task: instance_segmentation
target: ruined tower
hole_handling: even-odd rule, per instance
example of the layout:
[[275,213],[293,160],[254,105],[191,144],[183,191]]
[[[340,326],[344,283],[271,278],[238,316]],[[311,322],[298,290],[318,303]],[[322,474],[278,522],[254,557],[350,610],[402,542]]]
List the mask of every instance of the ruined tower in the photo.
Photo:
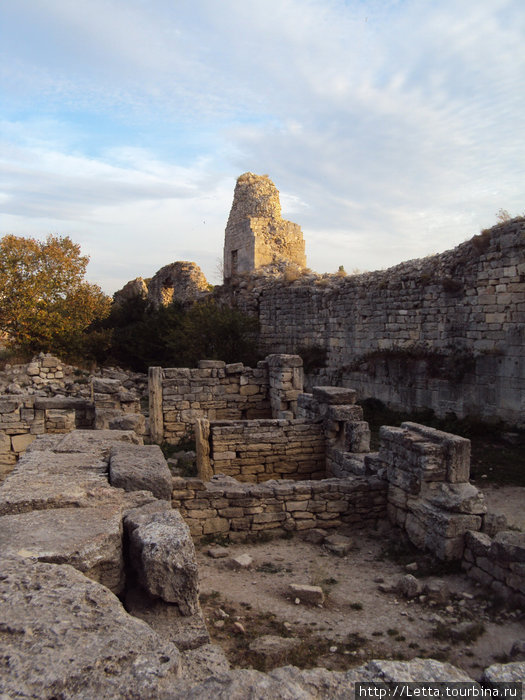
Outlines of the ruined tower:
[[225,281],[240,273],[251,272],[271,263],[285,262],[301,268],[306,267],[305,245],[300,225],[282,219],[279,192],[269,177],[265,175],[259,176],[249,172],[238,177],[233,202],[225,232],[224,255],[224,277]]

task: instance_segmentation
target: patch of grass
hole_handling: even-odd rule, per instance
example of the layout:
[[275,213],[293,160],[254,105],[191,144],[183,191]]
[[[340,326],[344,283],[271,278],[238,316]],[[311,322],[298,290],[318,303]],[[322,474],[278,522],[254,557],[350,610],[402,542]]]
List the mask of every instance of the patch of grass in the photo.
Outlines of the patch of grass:
[[363,607],[362,603],[358,602],[353,602],[355,603],[351,603],[349,607],[354,610],[362,610],[363,608]]
[[449,624],[443,623],[438,623],[432,634],[436,639],[449,642],[470,644],[480,637],[485,631],[484,623],[478,622],[467,626],[462,630],[455,628]]
[[387,630],[387,634],[392,637],[395,637],[399,635],[399,630],[398,630],[395,628],[388,628]]
[[368,644],[367,638],[357,632],[352,632],[348,634],[346,639],[344,643],[344,647],[346,651],[356,651],[362,648]]

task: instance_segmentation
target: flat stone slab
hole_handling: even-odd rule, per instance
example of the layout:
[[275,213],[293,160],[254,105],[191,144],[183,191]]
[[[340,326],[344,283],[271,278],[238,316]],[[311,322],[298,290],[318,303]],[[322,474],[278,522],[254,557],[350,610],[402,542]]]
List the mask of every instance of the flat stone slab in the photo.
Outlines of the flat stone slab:
[[7,515],[0,517],[0,550],[5,555],[19,556],[28,559],[60,564],[67,563],[117,594],[122,590],[124,579],[124,570],[122,550],[122,510],[120,504],[90,508],[66,508],[36,511],[15,515]]
[[136,445],[143,444],[143,440],[134,432],[130,430],[75,430],[63,436],[56,442],[53,448],[54,452],[65,452],[69,453],[82,452],[90,452],[106,460],[109,458],[110,451],[114,444],[120,442],[130,443]]
[[0,487],[0,515],[46,509],[77,506],[93,504],[93,495],[97,493],[101,497],[111,497],[111,488],[108,483],[106,474],[107,466],[105,461],[90,453],[58,454],[47,449],[45,450],[31,450],[24,454]]
[[0,682],[0,696],[7,698],[56,698],[86,700],[109,698],[116,700],[147,698],[157,698],[177,686],[180,667],[180,655],[175,646],[161,638],[144,622],[126,613],[119,600],[106,588],[90,580],[70,566],[33,562],[28,560],[4,558],[0,563],[0,618],[3,629],[11,632],[0,634],[0,657],[4,660]]
[[158,445],[144,445],[118,444],[111,448],[109,468],[109,479],[112,486],[122,488],[127,491],[148,490],[158,499],[171,500],[172,488],[172,476],[166,461]]
[[312,389],[314,399],[321,403],[333,405],[348,405],[355,404],[357,396],[356,390],[342,387],[322,386],[317,386]]

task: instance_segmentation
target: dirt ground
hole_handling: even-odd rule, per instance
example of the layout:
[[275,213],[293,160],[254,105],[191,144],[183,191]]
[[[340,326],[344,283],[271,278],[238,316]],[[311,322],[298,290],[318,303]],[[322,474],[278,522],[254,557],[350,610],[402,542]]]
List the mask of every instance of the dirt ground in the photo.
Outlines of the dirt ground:
[[511,486],[499,486],[495,484],[484,484],[479,481],[475,485],[483,491],[489,511],[506,514],[509,526],[525,530],[525,487]]
[[[199,545],[197,549],[202,605],[212,640],[222,646],[233,666],[254,667],[263,670],[289,663],[304,667],[321,666],[331,669],[345,669],[373,658],[411,659],[417,656],[447,660],[479,679],[482,670],[493,663],[508,661],[511,647],[516,640],[525,639],[525,615],[521,612],[497,608],[480,587],[457,571],[453,573],[403,543],[400,531],[384,527],[377,531],[348,533],[354,542],[351,551],[342,557],[328,551],[324,546],[305,542],[297,536],[255,544],[228,545],[228,558],[247,553],[254,559],[250,569],[231,571],[225,558],[212,558],[207,553],[211,545]],[[424,596],[409,600],[398,593],[379,590],[390,587],[410,570],[423,583],[438,579],[445,581],[450,594],[444,602],[435,602]],[[290,651],[279,650],[265,655],[250,650],[250,644],[257,638],[267,634],[299,639],[298,645]],[[318,585],[325,591],[326,599],[322,607],[297,602],[287,589],[290,583]],[[502,489],[489,497],[494,500],[506,499]]]

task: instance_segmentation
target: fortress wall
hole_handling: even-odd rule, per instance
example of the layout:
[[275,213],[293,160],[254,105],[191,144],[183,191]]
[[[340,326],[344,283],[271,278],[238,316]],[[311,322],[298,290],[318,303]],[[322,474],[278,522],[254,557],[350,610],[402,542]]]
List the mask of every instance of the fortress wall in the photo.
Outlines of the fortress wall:
[[233,288],[230,292],[232,301],[247,311],[259,314],[262,351],[304,354],[304,348],[326,349],[326,367],[315,375],[316,384],[343,384],[357,389],[361,397],[374,396],[393,406],[408,409],[431,406],[440,416],[452,410],[459,416],[478,414],[487,418],[498,417],[512,423],[523,424],[525,409],[525,219],[519,218],[488,230],[450,251],[422,259],[409,261],[387,270],[343,277],[300,278],[295,281],[255,278],[253,285]]

